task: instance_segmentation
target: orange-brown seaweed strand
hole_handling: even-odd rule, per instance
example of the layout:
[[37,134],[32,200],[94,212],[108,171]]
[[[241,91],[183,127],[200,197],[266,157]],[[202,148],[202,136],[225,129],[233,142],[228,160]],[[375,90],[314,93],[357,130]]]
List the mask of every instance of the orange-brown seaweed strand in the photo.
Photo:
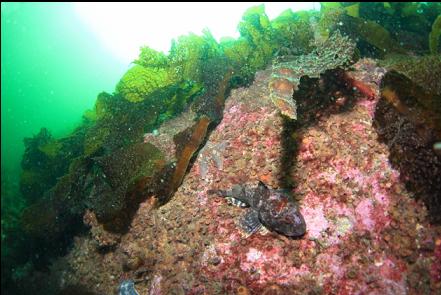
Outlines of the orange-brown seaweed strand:
[[174,191],[177,187],[181,184],[189,163],[194,153],[198,148],[203,141],[205,137],[210,120],[209,118],[204,116],[197,123],[189,141],[186,145],[181,154],[177,163],[176,168],[173,175],[172,182],[172,187]]

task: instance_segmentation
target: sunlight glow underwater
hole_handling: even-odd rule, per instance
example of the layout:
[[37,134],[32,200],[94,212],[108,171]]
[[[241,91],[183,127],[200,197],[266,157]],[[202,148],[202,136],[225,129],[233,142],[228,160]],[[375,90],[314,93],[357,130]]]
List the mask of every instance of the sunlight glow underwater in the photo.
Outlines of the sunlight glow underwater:
[[[188,3],[120,3],[84,3],[75,3],[74,8],[84,22],[103,44],[107,48],[121,61],[128,64],[138,57],[140,46],[147,45],[156,50],[166,53],[170,50],[171,40],[181,35],[186,35],[191,32],[200,35],[205,27],[209,29],[218,42],[221,37],[238,37],[237,26],[245,10],[253,6],[263,4],[261,2],[211,3],[192,2]],[[280,13],[289,8],[294,11],[314,9],[319,10],[321,5],[316,2],[289,2],[285,3],[265,3],[265,11],[270,19],[277,17]]]

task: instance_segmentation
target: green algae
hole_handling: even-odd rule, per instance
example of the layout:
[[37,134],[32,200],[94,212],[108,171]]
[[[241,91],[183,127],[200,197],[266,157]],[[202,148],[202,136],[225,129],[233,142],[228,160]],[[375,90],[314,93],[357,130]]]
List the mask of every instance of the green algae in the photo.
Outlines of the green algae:
[[429,39],[429,44],[430,52],[433,54],[439,53],[439,46],[441,35],[441,15],[439,15],[434,22],[432,26],[432,31],[430,32]]
[[116,87],[117,92],[121,93],[124,98],[131,102],[138,102],[142,101],[145,97],[155,91],[156,89],[164,87],[169,84],[168,73],[164,69],[160,68],[147,68],[137,65],[136,65],[129,70],[122,78]]

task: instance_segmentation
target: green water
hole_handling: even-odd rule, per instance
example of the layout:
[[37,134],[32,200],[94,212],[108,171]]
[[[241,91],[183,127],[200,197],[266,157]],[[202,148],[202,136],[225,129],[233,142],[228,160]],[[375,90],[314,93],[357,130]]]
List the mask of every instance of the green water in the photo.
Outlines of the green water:
[[48,128],[56,137],[68,134],[80,121],[85,110],[92,107],[99,92],[104,91],[113,92],[116,83],[128,67],[110,53],[85,26],[75,13],[72,4],[60,3],[2,3],[1,10],[1,155],[2,179],[5,171],[14,178],[18,175],[21,157],[24,151],[23,138],[34,136],[43,126]]

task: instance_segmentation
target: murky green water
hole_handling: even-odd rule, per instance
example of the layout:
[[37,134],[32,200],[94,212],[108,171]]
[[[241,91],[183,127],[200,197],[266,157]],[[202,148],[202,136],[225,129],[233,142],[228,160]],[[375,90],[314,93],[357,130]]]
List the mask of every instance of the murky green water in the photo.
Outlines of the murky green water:
[[84,24],[74,10],[71,4],[42,3],[38,4],[14,3],[2,3],[1,26],[1,84],[2,130],[1,140],[2,169],[7,169],[8,173],[17,174],[24,149],[23,138],[32,136],[43,126],[48,127],[56,137],[68,134],[80,123],[82,113],[93,106],[99,91],[113,91],[116,83],[128,67],[113,56]]

